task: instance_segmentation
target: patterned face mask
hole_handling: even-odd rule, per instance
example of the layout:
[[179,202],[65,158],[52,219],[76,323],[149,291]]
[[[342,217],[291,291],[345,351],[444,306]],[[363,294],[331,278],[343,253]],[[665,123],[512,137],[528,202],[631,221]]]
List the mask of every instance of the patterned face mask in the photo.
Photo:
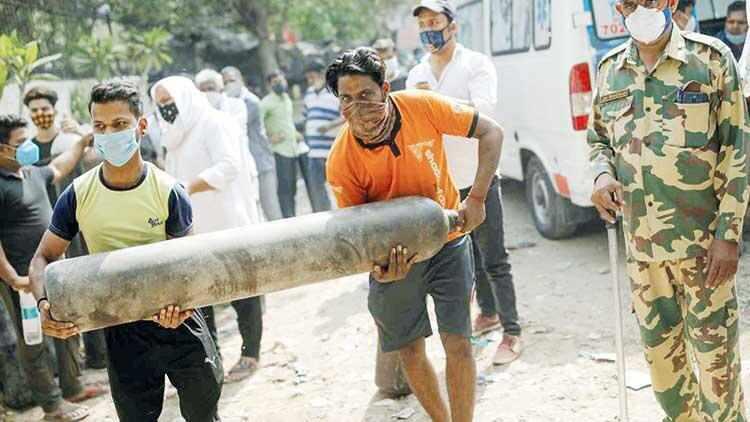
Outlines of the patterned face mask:
[[378,144],[387,140],[391,133],[395,124],[396,116],[393,103],[388,96],[384,102],[370,101],[354,101],[342,107],[342,113],[347,121],[354,136],[359,139],[368,144]]
[[32,114],[31,117],[32,122],[36,125],[39,129],[46,130],[52,127],[54,123],[55,117],[55,111],[41,111]]
[[164,120],[173,125],[175,121],[179,114],[179,111],[175,103],[172,103],[164,105],[158,106],[159,111]]

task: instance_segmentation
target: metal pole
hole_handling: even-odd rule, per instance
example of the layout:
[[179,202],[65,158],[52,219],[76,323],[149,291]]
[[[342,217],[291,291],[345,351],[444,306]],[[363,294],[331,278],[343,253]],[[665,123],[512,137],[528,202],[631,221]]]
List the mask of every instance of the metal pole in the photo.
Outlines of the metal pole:
[[608,244],[610,264],[611,268],[613,293],[616,313],[615,342],[616,340],[616,358],[618,375],[620,421],[625,422],[629,421],[627,401],[626,374],[625,351],[624,353],[623,305],[620,293],[620,283],[618,259],[619,259],[618,244],[618,233],[616,224],[607,224]]

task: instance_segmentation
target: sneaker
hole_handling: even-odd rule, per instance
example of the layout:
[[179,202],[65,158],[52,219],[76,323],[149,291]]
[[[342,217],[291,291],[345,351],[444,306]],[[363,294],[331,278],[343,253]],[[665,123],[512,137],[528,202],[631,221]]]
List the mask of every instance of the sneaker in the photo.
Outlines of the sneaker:
[[499,345],[493,360],[493,365],[503,365],[508,364],[516,360],[520,356],[522,348],[521,343],[521,338],[518,336],[504,335],[502,341]]
[[481,314],[476,317],[473,326],[473,336],[479,336],[497,329],[501,327],[501,323],[498,315],[496,314],[492,316],[486,316]]

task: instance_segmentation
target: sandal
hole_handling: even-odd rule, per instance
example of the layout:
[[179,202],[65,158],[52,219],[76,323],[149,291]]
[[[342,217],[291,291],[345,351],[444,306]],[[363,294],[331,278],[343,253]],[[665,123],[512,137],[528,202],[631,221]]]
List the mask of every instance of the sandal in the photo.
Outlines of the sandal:
[[44,421],[61,422],[74,422],[82,420],[89,416],[89,409],[84,406],[79,406],[63,401],[59,408],[53,413],[46,413],[43,419]]
[[246,357],[241,357],[237,363],[229,372],[225,377],[225,383],[235,383],[247,379],[256,373],[259,368],[259,364],[258,359]]

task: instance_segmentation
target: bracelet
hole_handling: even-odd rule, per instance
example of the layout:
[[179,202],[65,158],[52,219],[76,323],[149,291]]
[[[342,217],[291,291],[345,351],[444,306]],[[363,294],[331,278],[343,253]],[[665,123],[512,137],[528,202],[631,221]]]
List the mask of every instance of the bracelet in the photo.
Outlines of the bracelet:
[[47,301],[49,303],[48,297],[44,296],[37,300],[37,310],[40,310],[40,306],[42,301]]

